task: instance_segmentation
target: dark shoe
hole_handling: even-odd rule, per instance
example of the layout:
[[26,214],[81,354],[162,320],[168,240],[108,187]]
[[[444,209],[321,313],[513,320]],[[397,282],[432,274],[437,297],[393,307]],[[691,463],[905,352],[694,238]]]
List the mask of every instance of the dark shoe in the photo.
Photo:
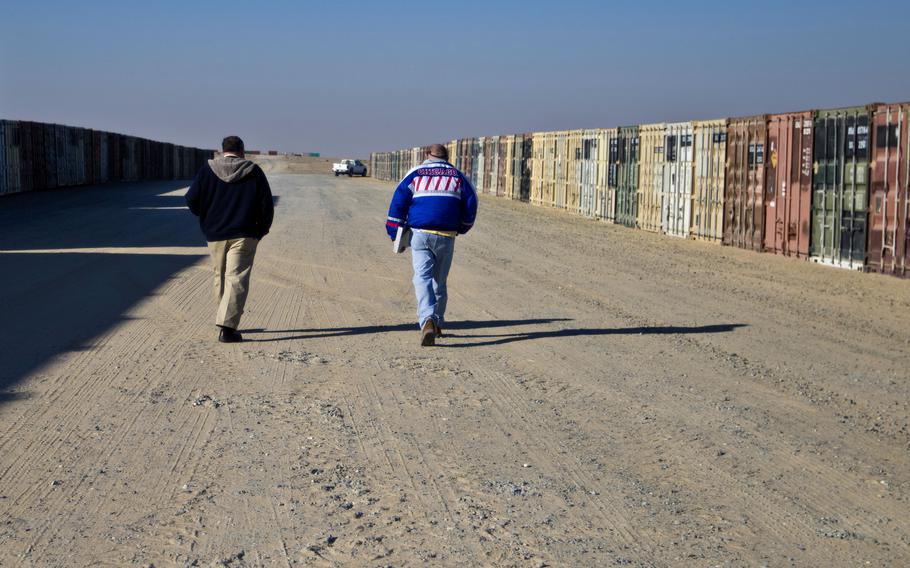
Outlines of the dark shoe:
[[226,327],[221,327],[219,338],[219,342],[226,343],[235,343],[242,342],[243,339],[241,334],[234,329]]
[[434,322],[434,331],[435,335],[438,339],[443,337],[443,333],[441,328],[438,324]]
[[435,343],[435,330],[436,326],[433,320],[427,320],[424,324],[421,330],[421,346],[433,346]]

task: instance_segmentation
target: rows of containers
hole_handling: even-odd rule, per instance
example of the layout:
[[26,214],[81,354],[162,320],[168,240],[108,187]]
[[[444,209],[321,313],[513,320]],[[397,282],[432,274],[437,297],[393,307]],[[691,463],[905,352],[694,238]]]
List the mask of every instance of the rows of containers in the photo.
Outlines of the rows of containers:
[[187,179],[194,177],[205,161],[213,156],[213,151],[186,147],[130,136],[77,127],[35,122],[0,120],[0,195],[36,190],[120,181]]
[[[576,130],[460,139],[447,144],[451,162],[470,178],[480,193],[507,197],[644,230],[812,260],[831,265],[910,277],[910,136],[908,130],[910,103],[876,104],[855,107],[674,123],[660,123],[605,129]],[[371,172],[376,179],[398,180],[423,160],[425,146],[397,151],[371,154]]]

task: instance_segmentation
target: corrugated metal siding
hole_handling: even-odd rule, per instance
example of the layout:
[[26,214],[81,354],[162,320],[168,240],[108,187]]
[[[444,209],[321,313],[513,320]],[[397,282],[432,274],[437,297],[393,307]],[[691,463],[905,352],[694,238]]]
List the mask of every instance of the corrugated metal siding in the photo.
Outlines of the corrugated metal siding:
[[615,140],[611,140],[611,155],[610,176],[616,189],[616,204],[615,223],[634,228],[637,222],[637,193],[639,182],[639,130],[638,126],[619,127]]
[[752,117],[731,119],[728,126],[727,137],[727,159],[725,193],[724,235],[723,244],[752,250],[761,251],[763,245],[765,212],[763,199],[765,178],[765,151],[767,143],[767,116],[761,115]]
[[727,142],[727,119],[695,122],[695,178],[693,190],[693,207],[690,230],[690,235],[694,238],[720,243],[723,238],[724,196]]
[[8,162],[7,193],[17,193],[21,191],[20,176],[20,146],[19,121],[9,121],[7,133],[7,158]]
[[0,195],[8,194],[7,183],[8,163],[6,155],[7,151],[6,147],[7,127],[7,121],[3,120],[0,120]]
[[175,146],[146,139],[125,136],[83,128],[35,122],[1,120],[0,125],[0,195],[32,190],[39,190],[124,180],[191,178],[213,153],[209,151]]
[[596,206],[595,217],[610,222],[615,222],[616,200],[616,189],[608,182],[611,170],[610,159],[610,141],[618,136],[618,129],[602,129],[599,135],[597,158],[598,165],[597,178],[597,193],[595,199]]
[[663,156],[661,198],[662,209],[661,230],[669,236],[688,237],[691,221],[694,155],[693,124],[689,122],[667,124]]
[[869,221],[869,234],[866,269],[874,271],[906,277],[910,276],[910,129],[910,103],[878,105],[873,113],[873,158],[871,170],[871,197]]
[[582,159],[582,142],[585,131],[583,130],[566,131],[566,154],[565,177],[565,196],[564,207],[568,212],[578,215],[581,211],[581,187],[580,170],[577,166]]
[[586,130],[581,132],[581,138],[579,152],[576,161],[576,177],[579,188],[579,214],[589,218],[596,218],[599,210],[598,203],[599,188],[598,186],[600,145],[602,141],[602,132],[598,130]]
[[657,232],[661,230],[664,152],[666,127],[664,123],[643,125],[639,126],[640,148],[640,180],[637,192],[637,207],[636,216],[638,228],[648,231]]
[[764,247],[766,251],[808,259],[811,215],[812,177],[812,112],[773,114],[768,118],[768,158],[766,166],[765,219]]
[[869,167],[872,150],[871,117],[873,106],[867,106],[817,111],[814,117],[813,184],[810,258],[815,261],[847,268],[859,269],[863,267],[866,255],[869,197]]
[[[448,145],[451,162],[473,181],[478,192],[528,201],[535,205],[559,208],[589,217],[681,237],[686,236],[759,251],[765,250],[842,266],[906,275],[910,266],[908,178],[910,174],[910,150],[907,146],[907,103],[808,112],[602,129],[544,132],[452,140]],[[384,160],[392,171],[403,175],[414,161],[414,149],[370,156],[377,178]]]

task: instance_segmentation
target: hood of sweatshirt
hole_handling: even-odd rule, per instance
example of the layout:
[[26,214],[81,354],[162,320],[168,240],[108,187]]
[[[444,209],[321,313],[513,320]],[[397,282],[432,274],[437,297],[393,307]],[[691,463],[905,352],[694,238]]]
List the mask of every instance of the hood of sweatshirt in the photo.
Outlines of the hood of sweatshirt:
[[231,183],[239,181],[251,173],[255,167],[254,163],[246,159],[233,156],[220,156],[208,161],[208,164],[214,173],[223,181],[227,183]]

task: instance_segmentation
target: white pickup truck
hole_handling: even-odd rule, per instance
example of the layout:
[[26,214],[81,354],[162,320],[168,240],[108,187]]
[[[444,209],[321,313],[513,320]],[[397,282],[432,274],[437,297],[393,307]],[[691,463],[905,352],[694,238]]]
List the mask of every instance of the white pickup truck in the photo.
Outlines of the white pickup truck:
[[333,163],[333,172],[336,177],[343,174],[350,177],[356,174],[365,177],[367,173],[367,167],[359,160],[345,159],[338,163]]

